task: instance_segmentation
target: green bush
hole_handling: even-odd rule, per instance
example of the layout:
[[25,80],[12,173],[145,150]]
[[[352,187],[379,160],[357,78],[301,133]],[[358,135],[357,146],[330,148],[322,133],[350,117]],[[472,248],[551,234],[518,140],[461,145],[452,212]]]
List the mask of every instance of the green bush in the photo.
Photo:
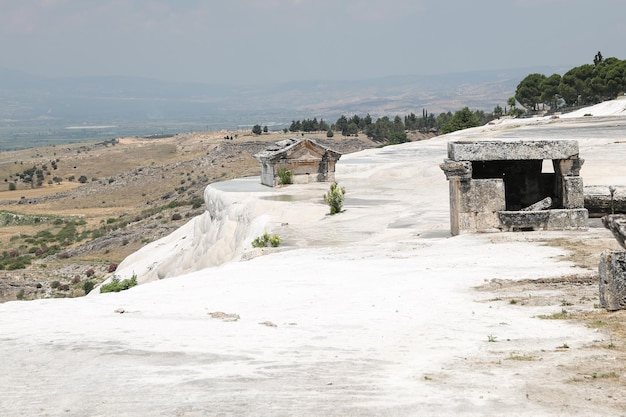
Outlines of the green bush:
[[276,235],[269,235],[268,233],[264,233],[263,235],[256,238],[252,241],[252,246],[256,248],[262,248],[270,246],[273,247],[277,247],[281,244],[281,239]]
[[84,281],[82,285],[82,287],[85,293],[85,295],[89,294],[93,289],[95,285],[92,281]]
[[330,209],[330,214],[333,215],[341,212],[343,205],[344,198],[346,191],[344,187],[339,187],[338,182],[333,182],[330,186],[330,190],[323,196],[324,200],[328,205]]
[[286,168],[278,168],[277,173],[280,179],[281,183],[281,184],[285,185],[294,183],[293,182],[293,171],[285,169]]
[[117,292],[123,291],[133,287],[137,285],[137,276],[133,274],[132,278],[121,280],[117,277],[113,277],[111,281],[107,284],[102,285],[100,289],[100,293]]

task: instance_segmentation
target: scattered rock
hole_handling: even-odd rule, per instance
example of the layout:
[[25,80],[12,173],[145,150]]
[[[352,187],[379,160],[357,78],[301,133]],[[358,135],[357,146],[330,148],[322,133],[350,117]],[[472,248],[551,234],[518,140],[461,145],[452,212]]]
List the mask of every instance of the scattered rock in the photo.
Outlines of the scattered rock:
[[277,325],[270,321],[264,321],[259,323],[261,325],[263,325],[269,327],[277,327]]
[[219,319],[225,322],[233,322],[237,321],[241,318],[238,314],[234,313],[227,313],[221,312],[217,311],[219,312],[214,312],[208,313],[210,317],[215,319]]

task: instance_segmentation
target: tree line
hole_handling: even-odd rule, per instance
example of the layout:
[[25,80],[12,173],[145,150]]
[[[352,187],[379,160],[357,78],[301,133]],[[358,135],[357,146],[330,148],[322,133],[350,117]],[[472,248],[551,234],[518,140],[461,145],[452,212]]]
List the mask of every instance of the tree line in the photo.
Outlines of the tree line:
[[[423,108],[421,117],[411,113],[402,117],[398,115],[392,117],[384,116],[374,120],[369,113],[364,116],[354,115],[350,117],[343,115],[338,118],[336,122],[330,125],[322,119],[293,120],[289,128],[282,129],[286,132],[327,132],[327,137],[333,137],[334,132],[340,132],[344,136],[354,136],[362,133],[377,142],[398,143],[408,141],[407,132],[436,133],[444,134],[463,129],[483,125],[494,119],[498,119],[503,116],[518,117],[529,111],[537,111],[547,106],[551,109],[565,107],[590,105],[615,98],[626,91],[626,61],[611,57],[605,59],[599,51],[594,57],[593,64],[585,64],[571,69],[562,76],[558,74],[547,76],[537,73],[529,74],[516,86],[515,95],[509,98],[504,109],[499,104],[489,113],[479,110],[470,110],[467,106],[453,113],[449,111],[435,115]],[[259,134],[267,131],[267,126],[262,129],[260,125],[255,125],[252,133]],[[518,102],[524,109],[516,106]]]
[[371,139],[378,142],[386,142],[391,144],[400,143],[408,141],[407,132],[436,133],[447,133],[457,130],[482,125],[496,117],[491,113],[486,113],[481,110],[473,111],[466,107],[454,113],[450,112],[442,113],[436,116],[423,108],[421,117],[412,112],[404,116],[397,115],[393,117],[383,116],[374,120],[369,113],[364,116],[356,115],[351,116],[341,115],[334,123],[329,125],[322,118],[318,123],[317,118],[300,120],[293,120],[289,128],[283,131],[298,132],[312,132],[327,131],[327,137],[333,137],[335,132],[340,132],[344,136],[356,136],[364,134]]
[[529,74],[517,86],[514,98],[527,110],[536,111],[547,106],[552,109],[570,106],[582,106],[594,104],[607,100],[615,99],[619,95],[626,91],[626,61],[611,57],[605,59],[599,51],[594,57],[593,64],[586,64],[572,68],[563,75],[555,74],[548,76],[537,73]]

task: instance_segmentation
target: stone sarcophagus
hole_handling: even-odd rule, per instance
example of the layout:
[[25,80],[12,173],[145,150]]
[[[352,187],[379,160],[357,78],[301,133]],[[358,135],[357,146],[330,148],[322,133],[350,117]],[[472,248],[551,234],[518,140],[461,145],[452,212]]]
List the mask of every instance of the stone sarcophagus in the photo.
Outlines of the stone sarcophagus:
[[487,140],[483,141],[460,141],[448,143],[448,158],[440,166],[449,181],[451,231],[453,235],[470,232],[482,232],[528,230],[553,230],[586,229],[588,214],[584,206],[583,183],[579,175],[583,160],[579,158],[578,143],[572,140],[547,141]]
[[325,147],[312,140],[291,138],[280,141],[269,147],[265,150],[255,155],[256,159],[260,161],[262,170],[261,179],[262,184],[272,187],[280,184],[279,170],[291,171],[293,183],[300,183],[334,181],[335,165],[340,158],[341,154]]

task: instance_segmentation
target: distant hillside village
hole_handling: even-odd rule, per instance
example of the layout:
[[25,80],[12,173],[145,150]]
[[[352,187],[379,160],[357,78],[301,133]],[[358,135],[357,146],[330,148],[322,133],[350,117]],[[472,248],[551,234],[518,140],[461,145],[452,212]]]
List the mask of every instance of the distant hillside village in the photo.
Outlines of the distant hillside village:
[[[497,105],[490,114],[481,110],[470,110],[467,106],[453,113],[449,112],[436,115],[423,108],[421,117],[412,112],[407,115],[394,117],[384,116],[374,120],[368,113],[364,116],[354,115],[350,118],[342,114],[332,125],[318,118],[299,120],[293,120],[289,128],[282,129],[286,132],[296,133],[325,132],[329,139],[339,132],[344,136],[356,136],[363,134],[375,141],[387,144],[407,143],[410,139],[406,132],[418,132],[424,134],[442,134],[486,124],[491,121],[503,117],[523,117],[547,112],[568,111],[615,98],[626,91],[626,61],[611,57],[605,59],[599,51],[594,57],[593,64],[585,64],[571,69],[562,76],[558,74],[547,76],[537,73],[529,74],[517,86],[514,96],[510,97],[504,107]],[[259,135],[268,131],[267,126],[254,125],[252,132]]]

